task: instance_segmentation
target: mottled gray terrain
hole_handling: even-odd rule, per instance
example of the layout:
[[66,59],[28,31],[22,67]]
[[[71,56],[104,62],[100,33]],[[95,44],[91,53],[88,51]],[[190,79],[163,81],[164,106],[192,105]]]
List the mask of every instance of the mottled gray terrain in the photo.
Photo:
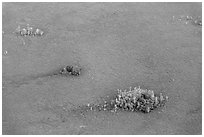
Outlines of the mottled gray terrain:
[[[3,113],[2,120],[3,134],[201,134],[202,124],[202,66],[202,36],[201,3],[3,3],[2,58],[3,75],[2,92],[2,109]],[[156,94],[161,92],[168,96],[169,100],[164,107],[158,109],[146,114],[135,112],[120,111],[116,113],[108,111],[94,111],[85,108],[87,104],[99,105],[108,96],[113,98],[116,94],[117,89],[127,89],[130,87],[141,86],[142,88],[154,90]],[[14,33],[18,26],[24,27],[28,24],[45,32],[42,36],[22,36]],[[81,67],[81,72],[79,76],[65,75],[59,74],[60,70],[67,65],[73,65]]]

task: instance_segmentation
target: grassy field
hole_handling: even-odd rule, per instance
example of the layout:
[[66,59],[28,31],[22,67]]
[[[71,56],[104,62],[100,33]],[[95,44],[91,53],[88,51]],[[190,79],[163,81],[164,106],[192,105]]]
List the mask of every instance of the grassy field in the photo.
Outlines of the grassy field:
[[[201,134],[202,122],[202,58],[202,31],[201,26],[196,21],[201,14],[201,3],[3,3],[3,16],[2,21],[3,25],[2,48],[3,52],[2,59],[3,74],[2,103],[2,108],[3,114],[2,118],[3,134]],[[117,93],[117,89],[128,89],[139,85],[141,88],[154,90],[157,93],[163,93],[169,97],[169,100],[164,107],[158,109],[146,114],[138,112],[132,112],[120,111],[115,113],[108,111],[93,111],[85,108],[87,104],[100,105],[106,99],[114,97]],[[18,26],[24,27],[28,25],[44,30],[44,35],[36,37],[26,36],[19,36],[13,33]],[[76,77],[70,76],[64,76],[57,74],[60,69],[65,66],[70,64],[79,65],[82,69],[81,75]],[[187,16],[193,18],[188,20]]]

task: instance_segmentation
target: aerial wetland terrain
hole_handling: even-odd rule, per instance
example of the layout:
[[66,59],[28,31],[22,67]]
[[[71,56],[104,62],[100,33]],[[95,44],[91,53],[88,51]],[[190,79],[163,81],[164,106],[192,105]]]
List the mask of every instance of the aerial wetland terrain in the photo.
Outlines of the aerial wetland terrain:
[[2,18],[3,25],[2,30],[2,130],[3,134],[17,135],[22,134],[53,134],[57,135],[66,134],[128,134],[132,135],[139,134],[202,134],[202,28],[202,3],[196,3],[3,3]]

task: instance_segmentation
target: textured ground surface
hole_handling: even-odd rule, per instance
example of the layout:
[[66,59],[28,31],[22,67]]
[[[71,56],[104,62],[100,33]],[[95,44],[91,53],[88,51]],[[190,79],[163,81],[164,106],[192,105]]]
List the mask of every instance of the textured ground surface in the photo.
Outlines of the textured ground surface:
[[[57,4],[55,3],[45,4],[32,3],[28,4],[22,3],[4,3],[3,6],[3,82],[3,134],[201,134],[202,108],[201,62],[202,32],[201,27],[193,23],[186,23],[185,20],[176,20],[181,16],[191,16],[195,18],[201,15],[201,4],[197,3],[182,4],[176,3],[167,4],[155,3],[76,3]],[[102,98],[108,96],[114,96],[118,88],[123,89],[127,89],[131,86],[139,86],[164,93],[169,96],[169,100],[165,107],[157,110],[148,114],[125,112],[114,113],[105,111],[86,111],[81,107],[89,103],[100,104]],[[27,24],[33,25],[45,31],[45,35],[38,37],[17,37],[12,33],[19,25],[24,26]],[[65,77],[58,75],[52,75],[57,72],[63,65],[76,64],[82,66],[83,70],[79,77]]]

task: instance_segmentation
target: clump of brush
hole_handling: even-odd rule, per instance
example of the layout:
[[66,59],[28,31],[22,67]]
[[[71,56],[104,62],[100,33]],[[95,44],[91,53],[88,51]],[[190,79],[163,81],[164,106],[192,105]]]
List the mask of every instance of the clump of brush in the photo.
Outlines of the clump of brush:
[[21,28],[19,25],[14,32],[17,36],[23,36],[25,37],[30,36],[34,36],[32,37],[36,36],[40,36],[44,35],[44,31],[40,30],[42,29],[36,28],[35,29],[28,24],[27,23],[26,27]]
[[60,71],[60,74],[63,74],[68,75],[66,74],[74,76],[79,76],[81,73],[81,68],[79,66],[75,66],[69,65],[65,67]]
[[114,104],[114,109],[116,110],[120,109],[128,111],[140,111],[145,113],[149,113],[150,112],[156,108],[163,106],[168,99],[168,97],[167,96],[163,96],[163,95],[161,92],[159,95],[155,95],[153,90],[141,89],[140,87],[136,87],[133,89],[129,88],[131,89],[129,91],[125,90],[123,91],[119,89],[118,88],[118,93],[115,100],[111,103]]

